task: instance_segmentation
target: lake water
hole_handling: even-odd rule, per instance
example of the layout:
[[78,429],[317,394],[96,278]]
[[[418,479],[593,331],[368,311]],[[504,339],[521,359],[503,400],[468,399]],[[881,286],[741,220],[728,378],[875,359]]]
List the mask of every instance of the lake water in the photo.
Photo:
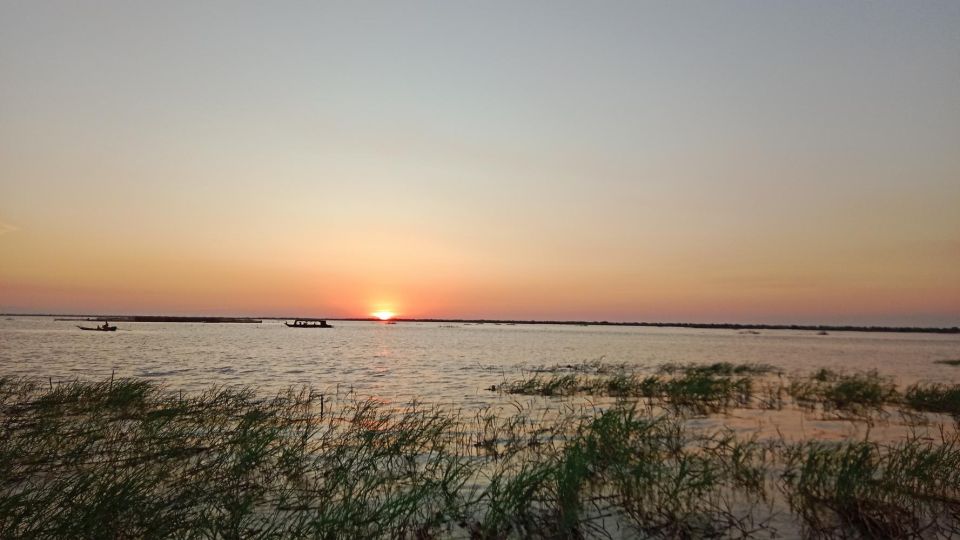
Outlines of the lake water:
[[334,322],[334,329],[292,329],[275,320],[260,324],[120,323],[117,333],[81,332],[74,323],[36,317],[16,317],[0,321],[0,375],[17,375],[66,380],[105,380],[115,371],[117,377],[133,376],[157,380],[173,390],[197,391],[215,384],[250,384],[270,393],[297,384],[332,393],[352,388],[356,393],[395,402],[416,397],[438,403],[469,407],[510,398],[485,390],[492,385],[521,376],[523,371],[539,366],[563,365],[598,360],[653,370],[663,363],[751,362],[768,363],[791,373],[812,371],[822,367],[854,371],[872,369],[894,377],[901,385],[919,381],[960,382],[960,367],[938,364],[934,361],[960,358],[960,336],[914,334],[837,332],[824,336],[802,331],[764,331],[757,335],[728,330],[521,325],[413,323]]
[[[935,362],[960,358],[960,336],[839,332],[828,335],[796,331],[765,331],[755,334],[729,330],[473,324],[336,322],[333,329],[290,329],[277,320],[256,324],[196,324],[120,323],[116,333],[82,332],[71,322],[56,322],[49,318],[20,317],[0,320],[0,376],[24,376],[61,381],[73,380],[104,381],[111,376],[148,378],[174,391],[199,392],[213,385],[254,385],[262,396],[305,384],[336,401],[370,397],[398,407],[414,398],[462,411],[468,420],[472,412],[486,406],[512,412],[527,410],[541,420],[580,414],[589,417],[613,399],[582,396],[567,398],[507,395],[488,390],[493,385],[520,378],[534,369],[597,361],[626,364],[638,370],[654,372],[664,363],[765,363],[782,369],[787,379],[823,368],[852,372],[875,369],[903,386],[917,382],[960,383],[960,368]],[[744,407],[717,414],[685,416],[684,423],[694,431],[728,430],[759,441],[846,440],[900,441],[909,436],[931,441],[958,428],[948,416],[928,415],[926,421],[903,415],[893,408],[863,417],[833,416],[794,406],[780,408]],[[771,490],[770,506],[751,511],[788,537],[800,536],[801,526],[784,499]],[[777,385],[783,382],[780,375],[769,375]],[[775,480],[779,464],[770,473]]]

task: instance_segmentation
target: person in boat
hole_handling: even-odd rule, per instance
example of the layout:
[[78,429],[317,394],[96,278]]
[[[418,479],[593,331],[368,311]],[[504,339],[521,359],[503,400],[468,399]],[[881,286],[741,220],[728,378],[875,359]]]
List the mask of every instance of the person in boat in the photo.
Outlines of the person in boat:
[[101,329],[106,330],[110,327],[110,325],[109,321],[105,321]]

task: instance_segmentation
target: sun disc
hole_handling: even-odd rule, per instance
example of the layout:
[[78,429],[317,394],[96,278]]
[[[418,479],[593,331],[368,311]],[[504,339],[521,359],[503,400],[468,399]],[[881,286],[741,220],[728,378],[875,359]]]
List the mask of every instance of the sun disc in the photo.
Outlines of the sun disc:
[[384,310],[380,310],[382,311],[377,311],[372,313],[373,316],[382,321],[386,321],[389,320],[395,316],[395,312]]

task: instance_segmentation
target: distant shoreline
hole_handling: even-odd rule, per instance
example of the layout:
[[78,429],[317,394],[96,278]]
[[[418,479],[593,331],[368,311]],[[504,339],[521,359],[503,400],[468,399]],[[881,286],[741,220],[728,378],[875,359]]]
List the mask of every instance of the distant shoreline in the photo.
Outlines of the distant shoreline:
[[[905,327],[838,325],[813,325],[714,323],[650,322],[622,322],[562,320],[466,319],[434,318],[394,318],[394,322],[452,323],[469,324],[592,326],[675,328],[732,330],[787,330],[829,332],[862,332],[960,334],[960,327]],[[175,323],[180,322],[205,323],[242,323],[253,324],[260,323],[264,320],[290,320],[305,317],[213,317],[191,316],[102,315],[3,313],[1,317],[52,317],[57,320],[72,321],[151,322]],[[380,322],[377,318],[345,318],[329,317],[324,320],[335,321]]]
[[181,316],[150,316],[138,315],[134,316],[72,315],[18,315],[12,314],[4,316],[31,316],[46,317],[53,316],[55,321],[114,322],[164,323],[231,323],[254,324],[262,323],[262,319],[242,317],[203,317]]
[[[812,331],[857,332],[914,333],[960,334],[960,327],[894,327],[838,325],[799,325],[716,323],[645,322],[576,321],[522,320],[472,319],[452,319],[396,318],[390,320],[398,322],[466,323],[475,324],[543,325],[596,326],[676,328],[744,330],[789,330]],[[364,321],[381,322],[375,318],[329,318],[333,321]]]

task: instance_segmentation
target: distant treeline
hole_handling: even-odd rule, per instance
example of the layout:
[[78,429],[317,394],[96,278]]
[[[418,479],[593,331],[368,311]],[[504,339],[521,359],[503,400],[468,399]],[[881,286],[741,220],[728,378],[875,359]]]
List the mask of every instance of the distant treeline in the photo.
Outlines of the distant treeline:
[[54,318],[58,321],[70,321],[131,322],[174,323],[262,323],[261,319],[237,317],[197,317],[175,316],[100,316],[66,316]]
[[[612,322],[608,321],[546,320],[459,319],[413,318],[398,318],[392,320],[399,322],[455,323],[468,324],[549,325],[640,327],[739,330],[785,330],[831,332],[881,332],[906,333],[960,334],[960,327],[904,327],[837,325],[789,325],[767,324],[709,323],[659,322]],[[38,314],[0,314],[0,316],[24,316],[59,317],[55,320],[75,320],[125,322],[157,322],[174,323],[178,322],[209,323],[261,323],[263,319],[280,320],[291,320],[297,317],[269,317],[257,318],[235,317],[191,317],[169,316],[121,316]],[[375,318],[338,318],[328,317],[323,320],[356,321],[368,321],[381,322]]]
[[[753,324],[719,323],[646,322],[575,321],[535,320],[460,319],[399,319],[392,319],[401,322],[459,323],[467,324],[556,325],[602,326],[639,327],[713,329],[738,330],[784,330],[850,332],[884,332],[915,333],[960,334],[960,327],[902,327],[866,326],[801,325]],[[372,318],[347,318],[330,320],[358,321],[379,321]]]

